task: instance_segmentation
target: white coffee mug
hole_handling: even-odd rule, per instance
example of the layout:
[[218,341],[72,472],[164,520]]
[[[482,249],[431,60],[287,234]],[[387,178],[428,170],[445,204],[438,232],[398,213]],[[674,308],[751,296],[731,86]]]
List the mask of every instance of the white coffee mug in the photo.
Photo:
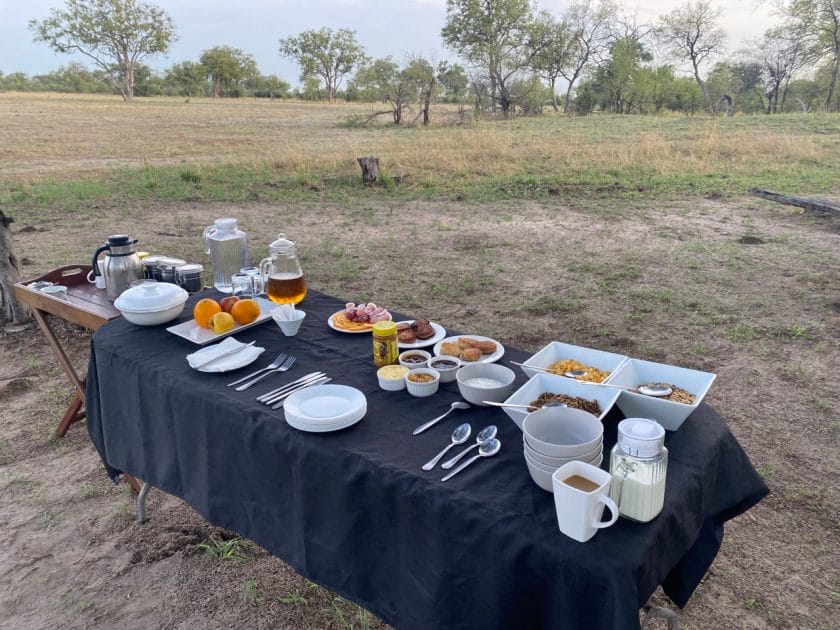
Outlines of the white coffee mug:
[[97,262],[99,273],[96,277],[93,274],[93,269],[87,275],[87,279],[89,283],[95,284],[96,288],[101,289],[105,289],[104,266],[104,259],[99,259]]
[[[599,529],[611,526],[617,521],[619,513],[616,504],[608,497],[611,476],[608,472],[582,461],[571,461],[553,472],[552,481],[556,511],[560,532],[580,542],[585,542],[592,538]],[[604,507],[609,507],[612,516],[609,521],[601,522]]]

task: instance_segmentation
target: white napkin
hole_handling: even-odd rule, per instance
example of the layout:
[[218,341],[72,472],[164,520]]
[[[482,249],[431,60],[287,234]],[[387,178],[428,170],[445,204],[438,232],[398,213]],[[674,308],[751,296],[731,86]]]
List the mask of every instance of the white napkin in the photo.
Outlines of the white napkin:
[[[203,372],[223,372],[238,368],[253,362],[260,354],[264,352],[265,348],[254,346],[244,347],[248,344],[243,344],[232,337],[228,337],[219,343],[207,346],[185,357],[191,367]],[[238,347],[243,347],[241,350],[233,352]],[[215,357],[221,357],[216,360],[210,361]],[[226,356],[222,356],[229,352],[232,353]]]
[[283,304],[278,306],[271,311],[271,315],[278,324],[283,321],[295,321],[301,319],[305,316],[305,313],[296,309],[293,304]]

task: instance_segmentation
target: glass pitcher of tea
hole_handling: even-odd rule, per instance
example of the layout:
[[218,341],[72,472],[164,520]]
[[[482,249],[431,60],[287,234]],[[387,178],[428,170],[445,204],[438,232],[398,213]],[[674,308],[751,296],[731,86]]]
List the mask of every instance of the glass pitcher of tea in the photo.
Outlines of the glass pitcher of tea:
[[282,232],[278,237],[269,247],[269,257],[262,260],[260,264],[260,271],[267,296],[272,302],[280,304],[296,304],[303,300],[307,290],[304,277],[297,254],[297,250],[295,242],[288,240]]

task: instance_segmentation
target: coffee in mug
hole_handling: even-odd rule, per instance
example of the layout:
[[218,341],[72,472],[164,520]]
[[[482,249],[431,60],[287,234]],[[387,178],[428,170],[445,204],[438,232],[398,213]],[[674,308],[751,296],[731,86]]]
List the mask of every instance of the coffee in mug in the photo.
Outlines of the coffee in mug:
[[[618,520],[618,507],[608,496],[611,476],[608,472],[582,461],[571,461],[555,471],[552,477],[553,492],[559,528],[562,533],[580,542],[585,542],[592,538],[599,529],[611,526]],[[611,519],[602,523],[601,519],[605,506],[610,509]]]

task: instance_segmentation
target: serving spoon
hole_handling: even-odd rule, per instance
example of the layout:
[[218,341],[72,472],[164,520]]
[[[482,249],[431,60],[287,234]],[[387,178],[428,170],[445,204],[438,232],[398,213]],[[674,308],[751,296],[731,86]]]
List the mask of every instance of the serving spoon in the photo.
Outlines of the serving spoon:
[[[482,403],[491,406],[510,408],[532,409],[533,405],[516,404],[490,401],[482,401]],[[567,405],[561,402],[553,402],[544,404],[540,407],[536,407],[536,409],[550,407],[566,407]]]
[[433,469],[443,456],[446,453],[455,445],[462,444],[468,439],[471,434],[471,424],[465,423],[456,427],[451,436],[451,443],[443,449],[434,457],[421,467],[426,471]]
[[450,469],[468,453],[475,448],[480,448],[482,444],[495,437],[497,433],[497,429],[496,425],[488,425],[477,434],[476,439],[476,443],[470,446],[454,457],[441,464],[443,469]]
[[457,409],[465,409],[470,408],[470,404],[464,401],[456,401],[451,404],[450,409],[443,414],[417,427],[412,434],[416,436],[434,425],[446,417],[448,414]]
[[501,447],[501,443],[498,439],[492,438],[482,444],[479,448],[479,454],[474,456],[446,475],[440,480],[444,482],[451,478],[482,457],[489,457],[498,453]]

